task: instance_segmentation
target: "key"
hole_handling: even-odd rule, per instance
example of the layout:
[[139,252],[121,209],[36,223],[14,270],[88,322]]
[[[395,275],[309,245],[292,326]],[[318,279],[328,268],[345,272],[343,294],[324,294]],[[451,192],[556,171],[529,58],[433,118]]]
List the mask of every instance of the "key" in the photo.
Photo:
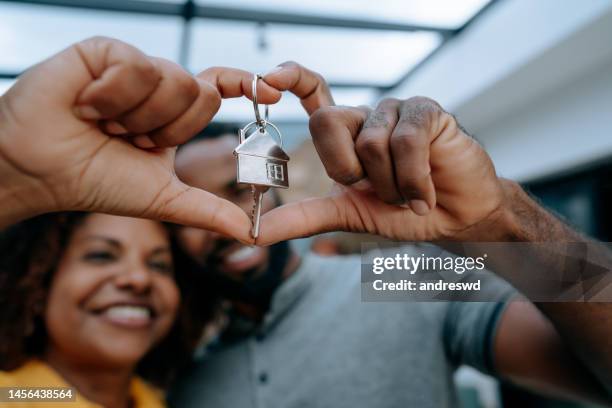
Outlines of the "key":
[[252,190],[254,201],[251,218],[252,218],[252,223],[251,236],[256,239],[259,234],[259,230],[261,211],[262,204],[263,198],[263,194],[268,191],[269,187],[256,185],[252,185]]
[[[266,105],[265,120],[260,117],[256,94],[256,82],[262,76],[255,75],[253,82],[253,103],[256,120],[248,124],[239,131],[240,144],[234,151],[237,164],[237,182],[241,184],[251,184],[254,202],[251,216],[252,224],[251,236],[255,239],[259,236],[260,219],[263,195],[270,187],[279,188],[288,188],[288,165],[289,157],[282,148],[282,135],[280,131],[273,123],[268,120],[268,109]],[[275,132],[281,145],[279,145],[269,131]]]
[[[237,161],[237,182],[241,184],[251,184],[254,201],[252,215],[252,221],[253,227],[251,232],[252,238],[257,238],[259,234],[259,223],[263,195],[270,187],[279,188],[288,188],[288,169],[287,164],[289,157],[264,128],[249,124],[239,132],[242,142],[234,151]],[[249,133],[250,127],[255,127],[255,130]],[[268,122],[268,127],[276,127]]]

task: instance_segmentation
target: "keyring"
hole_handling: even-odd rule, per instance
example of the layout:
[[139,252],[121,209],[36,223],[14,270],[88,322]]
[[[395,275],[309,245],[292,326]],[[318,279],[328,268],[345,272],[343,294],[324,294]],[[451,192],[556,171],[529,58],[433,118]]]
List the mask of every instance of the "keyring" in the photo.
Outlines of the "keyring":
[[[249,134],[248,132],[252,127],[257,126],[261,126],[255,121],[248,124],[242,128],[239,132],[239,143],[243,143],[246,139],[254,133]],[[277,134],[280,147],[283,148],[283,140],[282,135],[278,127],[271,122],[266,122],[266,126],[269,125],[272,127]]]
[[252,83],[252,99],[254,110],[256,121],[258,125],[264,128],[268,125],[269,112],[269,106],[265,104],[264,119],[262,121],[257,100],[257,81],[263,78],[261,74],[255,74]]

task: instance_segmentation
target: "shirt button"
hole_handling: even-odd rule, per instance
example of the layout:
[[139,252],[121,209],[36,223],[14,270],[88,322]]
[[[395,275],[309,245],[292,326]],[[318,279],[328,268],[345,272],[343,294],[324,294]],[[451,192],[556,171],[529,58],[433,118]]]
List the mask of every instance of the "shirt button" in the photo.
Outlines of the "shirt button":
[[265,372],[261,372],[259,375],[259,380],[260,384],[266,384],[268,381],[268,374]]

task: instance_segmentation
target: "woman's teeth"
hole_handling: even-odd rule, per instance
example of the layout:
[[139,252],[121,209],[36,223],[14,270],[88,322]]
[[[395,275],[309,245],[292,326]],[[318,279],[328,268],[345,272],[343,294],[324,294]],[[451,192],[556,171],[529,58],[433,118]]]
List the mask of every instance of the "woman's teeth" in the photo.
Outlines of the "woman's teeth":
[[149,322],[151,318],[151,312],[149,308],[143,306],[125,305],[118,305],[116,306],[112,306],[106,309],[104,313],[109,319],[128,323],[131,322],[137,323],[142,322]]
[[258,249],[257,247],[253,247],[243,246],[243,247],[233,252],[225,258],[227,262],[240,262],[250,258],[257,253]]

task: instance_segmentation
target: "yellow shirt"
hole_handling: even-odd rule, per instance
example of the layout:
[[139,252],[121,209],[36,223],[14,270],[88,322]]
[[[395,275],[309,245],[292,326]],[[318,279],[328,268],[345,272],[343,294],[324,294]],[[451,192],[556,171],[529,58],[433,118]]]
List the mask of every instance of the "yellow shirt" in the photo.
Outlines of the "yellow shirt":
[[[12,371],[0,371],[0,387],[43,387],[47,388],[70,387],[61,376],[45,363],[39,360],[32,360]],[[133,408],[163,408],[165,405],[161,392],[144,382],[141,378],[135,377],[131,383],[131,396],[134,403]],[[60,402],[4,402],[0,401],[0,407],[13,408],[22,408],[26,407],[39,408],[58,408],[62,407],[77,408],[102,408],[100,405],[89,401],[76,391],[76,398],[72,401],[68,401],[64,404]]]

